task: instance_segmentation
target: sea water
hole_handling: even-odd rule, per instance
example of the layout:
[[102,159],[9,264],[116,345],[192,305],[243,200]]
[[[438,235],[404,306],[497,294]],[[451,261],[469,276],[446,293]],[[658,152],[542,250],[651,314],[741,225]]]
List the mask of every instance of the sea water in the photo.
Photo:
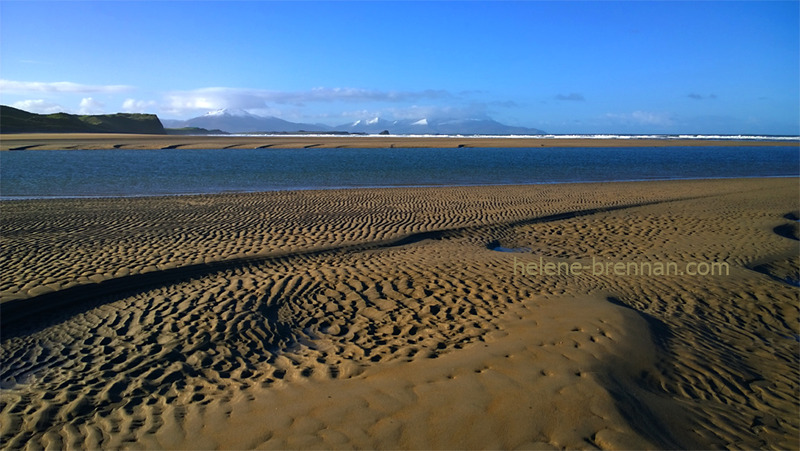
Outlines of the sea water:
[[64,197],[133,196],[369,187],[487,185],[752,177],[787,177],[800,175],[800,153],[797,146],[759,147],[702,147],[537,148],[308,149],[140,150],[36,150],[0,152],[0,199]]

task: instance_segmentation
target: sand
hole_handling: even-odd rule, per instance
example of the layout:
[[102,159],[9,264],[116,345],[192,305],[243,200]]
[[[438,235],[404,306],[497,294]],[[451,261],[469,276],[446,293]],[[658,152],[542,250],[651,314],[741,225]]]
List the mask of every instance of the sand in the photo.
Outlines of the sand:
[[[800,318],[798,311],[798,179],[748,179],[519,186],[339,190],[117,199],[3,201],[0,234],[2,325],[0,415],[0,444],[5,448],[223,448],[314,449],[599,448],[603,449],[716,448],[797,449],[800,444]],[[614,264],[676,262],[684,274],[638,275],[615,273]],[[537,273],[531,265],[541,262],[588,268],[568,274]],[[689,275],[713,263],[728,265],[726,275]],[[598,261],[611,271],[591,270]]]
[[635,139],[531,138],[464,137],[361,136],[357,135],[309,136],[266,136],[256,137],[226,136],[183,136],[116,134],[76,134],[43,133],[39,134],[0,134],[0,150],[148,149],[191,149],[264,148],[446,148],[473,147],[639,147],[688,146],[799,146],[797,141],[710,139]]

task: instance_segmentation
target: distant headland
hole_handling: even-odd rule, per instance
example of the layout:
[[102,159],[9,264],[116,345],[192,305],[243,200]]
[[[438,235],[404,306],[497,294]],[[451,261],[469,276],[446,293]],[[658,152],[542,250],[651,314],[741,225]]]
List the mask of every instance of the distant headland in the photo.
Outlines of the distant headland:
[[15,108],[7,106],[0,106],[0,133],[122,133],[145,134],[166,134],[166,130],[159,119],[155,114],[146,114],[124,113],[97,115],[75,115],[66,113],[42,114],[31,113]]

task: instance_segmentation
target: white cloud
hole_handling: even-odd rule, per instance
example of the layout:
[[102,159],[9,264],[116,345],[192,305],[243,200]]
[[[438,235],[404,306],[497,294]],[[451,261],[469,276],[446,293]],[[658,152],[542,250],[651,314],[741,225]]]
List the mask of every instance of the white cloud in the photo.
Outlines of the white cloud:
[[333,113],[317,114],[314,120],[320,120],[336,125],[357,120],[368,120],[377,117],[390,121],[395,120],[446,119],[487,119],[491,116],[489,108],[490,104],[475,102],[470,104],[460,105],[421,105],[397,106],[378,108],[346,110]]
[[483,103],[473,103],[466,105],[458,105],[454,106],[448,105],[414,105],[406,107],[391,108],[384,110],[396,119],[417,119],[424,118],[433,119],[437,118],[460,119],[484,119],[488,117],[488,106]]
[[614,122],[624,124],[663,126],[669,126],[674,125],[675,121],[673,119],[671,114],[667,113],[653,112],[639,111],[635,111],[631,113],[624,113],[620,114],[616,113],[609,113],[605,115],[606,118],[611,120]]
[[233,108],[249,110],[269,108],[268,104],[288,104],[296,106],[303,106],[307,103],[348,102],[376,102],[399,103],[427,99],[437,99],[454,97],[447,92],[439,90],[405,91],[389,91],[371,90],[356,88],[328,88],[320,87],[304,91],[280,91],[218,87],[211,87],[187,91],[173,91],[165,96],[165,111],[175,114],[179,114],[195,111],[202,111],[226,108]]
[[386,111],[376,110],[372,110],[362,109],[360,110],[344,111],[338,114],[328,114],[326,118],[334,117],[339,119],[339,117],[348,119],[352,118],[357,119],[363,119],[369,117],[386,117]]
[[132,113],[144,113],[153,111],[157,107],[157,103],[155,101],[135,100],[137,99],[128,98],[123,102],[122,107],[123,112]]
[[34,99],[30,100],[26,100],[14,102],[11,106],[28,112],[42,114],[50,114],[67,111],[63,106],[40,99]]
[[632,119],[636,122],[641,124],[656,125],[672,125],[673,121],[669,114],[662,113],[658,113],[639,111],[634,111],[631,115]]
[[58,93],[78,93],[82,94],[97,93],[117,93],[132,90],[134,87],[123,85],[87,85],[70,82],[41,82],[19,81],[0,79],[0,91],[7,93],[28,93],[35,92]]
[[266,106],[265,102],[259,99],[257,95],[246,90],[242,90],[227,88],[204,88],[199,90],[173,92],[166,95],[164,109],[169,112],[178,114],[189,111],[196,111],[200,110],[205,111],[226,108],[237,108],[241,109],[262,108]]
[[78,110],[80,114],[100,114],[104,112],[104,107],[105,105],[101,102],[97,101],[90,97],[82,99],[79,106],[79,110]]
[[323,102],[338,101],[402,102],[413,101],[424,99],[436,99],[449,98],[454,97],[446,91],[442,90],[402,91],[388,91],[372,90],[352,88],[329,88],[319,87],[305,92],[283,93],[286,102],[294,102],[317,101]]

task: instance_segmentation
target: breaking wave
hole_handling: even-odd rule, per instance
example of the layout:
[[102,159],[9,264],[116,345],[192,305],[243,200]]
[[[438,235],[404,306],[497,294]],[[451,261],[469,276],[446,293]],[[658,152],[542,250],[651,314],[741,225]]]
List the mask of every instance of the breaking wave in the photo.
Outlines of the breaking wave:
[[531,139],[622,139],[628,140],[645,139],[678,140],[738,140],[771,141],[800,142],[800,136],[780,135],[724,135],[716,134],[712,135],[698,134],[570,134],[509,135],[451,134],[407,134],[389,135],[367,134],[311,134],[307,133],[299,134],[291,134],[282,133],[278,134],[229,134],[220,136],[256,137],[261,136],[300,137],[337,137],[350,138],[362,136],[369,137],[379,136],[386,137],[398,137],[421,138],[429,137],[466,139],[471,138],[508,138]]

